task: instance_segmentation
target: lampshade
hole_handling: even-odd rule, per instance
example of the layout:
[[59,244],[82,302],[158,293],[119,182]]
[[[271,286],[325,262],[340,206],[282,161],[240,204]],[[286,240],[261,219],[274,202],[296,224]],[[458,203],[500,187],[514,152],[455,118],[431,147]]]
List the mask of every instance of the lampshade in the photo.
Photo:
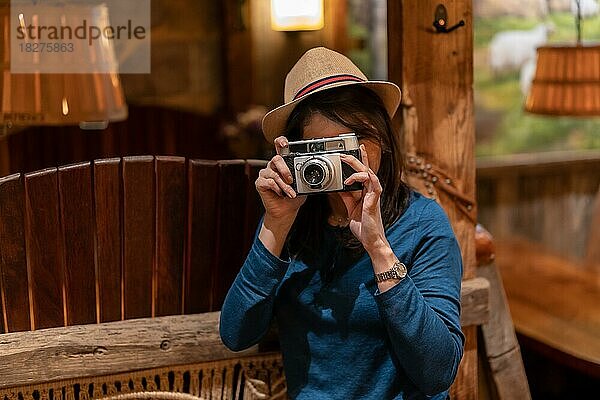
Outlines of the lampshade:
[[586,46],[580,44],[573,46],[546,46],[537,48],[537,64],[535,76],[525,104],[525,110],[532,113],[540,114],[566,116],[589,116],[600,115],[600,46]]
[[[86,73],[54,73],[36,72],[35,67],[35,55],[25,54],[30,57],[33,70],[26,73],[11,73],[10,22],[10,11],[8,7],[1,7],[0,12],[1,27],[0,32],[0,54],[1,64],[0,89],[1,101],[0,105],[1,121],[4,127],[35,125],[79,125],[83,128],[104,128],[109,121],[118,121],[127,118],[127,108],[118,73],[114,72],[95,72],[94,64],[99,60],[114,59],[113,49],[105,43],[90,47],[89,51],[77,53],[77,58],[68,62],[90,67]],[[78,12],[89,13],[89,21],[96,21],[101,24],[98,18],[108,18],[108,11],[105,5],[81,7]],[[56,22],[47,20],[54,14],[64,22],[68,15],[57,13],[55,9],[46,14],[26,15],[22,18],[31,18],[38,23],[60,25],[60,20]],[[65,71],[72,65],[66,63]]]
[[271,25],[273,30],[280,31],[294,31],[317,30],[323,28],[324,24],[324,11],[323,0],[305,0],[301,1],[295,0],[271,0]]

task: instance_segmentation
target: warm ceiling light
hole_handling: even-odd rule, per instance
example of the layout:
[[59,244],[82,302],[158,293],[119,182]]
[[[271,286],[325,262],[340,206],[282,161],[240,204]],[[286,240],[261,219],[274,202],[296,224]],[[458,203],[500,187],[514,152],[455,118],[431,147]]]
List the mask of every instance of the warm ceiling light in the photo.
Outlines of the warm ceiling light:
[[280,31],[292,31],[315,30],[323,28],[324,24],[324,11],[323,0],[271,0],[271,25],[273,30]]
[[[84,129],[96,129],[106,127],[109,121],[118,121],[127,118],[127,107],[118,74],[109,72],[69,73],[45,73],[39,72],[11,73],[10,28],[10,13],[8,7],[0,7],[0,46],[0,61],[1,65],[0,86],[0,123],[4,129],[0,134],[10,132],[9,128],[16,126],[47,125],[78,125]],[[89,51],[89,59],[81,58],[76,61],[89,64],[92,71],[96,60],[108,57],[104,52],[113,50],[107,46],[98,46]],[[105,5],[85,8],[89,15],[89,20],[93,20],[97,16],[107,15],[108,11]],[[26,16],[18,15],[21,24]],[[30,18],[38,18],[37,14]],[[114,53],[109,56],[114,58]]]
[[525,103],[525,111],[537,114],[564,116],[595,116],[600,115],[600,45],[583,45],[581,41],[581,15],[580,0],[576,0],[578,10],[576,19],[577,45],[545,46],[537,48],[537,62],[535,75]]

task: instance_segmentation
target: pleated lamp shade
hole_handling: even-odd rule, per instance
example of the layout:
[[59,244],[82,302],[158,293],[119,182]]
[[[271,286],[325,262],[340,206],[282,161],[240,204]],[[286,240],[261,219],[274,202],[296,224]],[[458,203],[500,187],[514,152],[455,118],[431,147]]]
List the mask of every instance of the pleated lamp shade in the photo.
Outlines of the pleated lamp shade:
[[[3,47],[0,52],[1,67],[0,86],[0,102],[1,121],[4,127],[38,125],[79,125],[83,128],[104,128],[109,121],[119,121],[127,118],[128,113],[124,95],[118,73],[108,73],[11,73],[10,28],[10,13],[8,7],[1,7],[0,12],[0,43]],[[107,14],[107,10],[93,10],[96,15]],[[91,54],[92,59],[103,55]],[[77,62],[87,62],[85,59]],[[107,7],[104,5],[96,7]]]
[[592,46],[576,45],[574,46],[546,46],[537,48],[537,65],[534,79],[525,103],[525,110],[532,113],[539,114],[562,116],[600,116],[600,46],[596,45]]

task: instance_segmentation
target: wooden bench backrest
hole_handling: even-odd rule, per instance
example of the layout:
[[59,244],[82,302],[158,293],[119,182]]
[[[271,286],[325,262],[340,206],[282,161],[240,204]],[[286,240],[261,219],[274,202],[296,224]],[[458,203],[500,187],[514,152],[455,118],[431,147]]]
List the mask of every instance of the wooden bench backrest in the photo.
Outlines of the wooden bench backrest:
[[249,248],[263,208],[254,188],[254,181],[264,161],[253,160],[207,161],[170,157],[136,156],[98,160],[0,178],[0,276],[1,314],[0,333],[146,317],[206,312],[220,309],[227,290],[238,271]]

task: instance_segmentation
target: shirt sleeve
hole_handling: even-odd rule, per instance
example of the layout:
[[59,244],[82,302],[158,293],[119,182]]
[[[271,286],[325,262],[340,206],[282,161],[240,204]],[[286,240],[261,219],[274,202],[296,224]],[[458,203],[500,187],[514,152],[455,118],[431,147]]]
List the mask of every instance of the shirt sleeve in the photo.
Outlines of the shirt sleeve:
[[270,253],[256,235],[249,253],[241,269],[228,292],[221,311],[220,320],[220,333],[223,343],[230,349],[234,351],[241,351],[259,342],[269,328],[272,317],[276,290],[281,282],[289,265],[290,260],[282,260]]
[[[462,274],[462,260],[459,247],[446,215],[442,208],[432,200],[423,209],[416,227],[416,232],[413,238],[413,255],[408,275],[394,287],[376,296],[381,316],[387,329],[393,351],[402,367],[413,382],[423,393],[431,395],[447,390],[455,379],[458,367],[463,354],[464,340],[460,325],[460,294]],[[393,238],[388,238],[393,247]]]

